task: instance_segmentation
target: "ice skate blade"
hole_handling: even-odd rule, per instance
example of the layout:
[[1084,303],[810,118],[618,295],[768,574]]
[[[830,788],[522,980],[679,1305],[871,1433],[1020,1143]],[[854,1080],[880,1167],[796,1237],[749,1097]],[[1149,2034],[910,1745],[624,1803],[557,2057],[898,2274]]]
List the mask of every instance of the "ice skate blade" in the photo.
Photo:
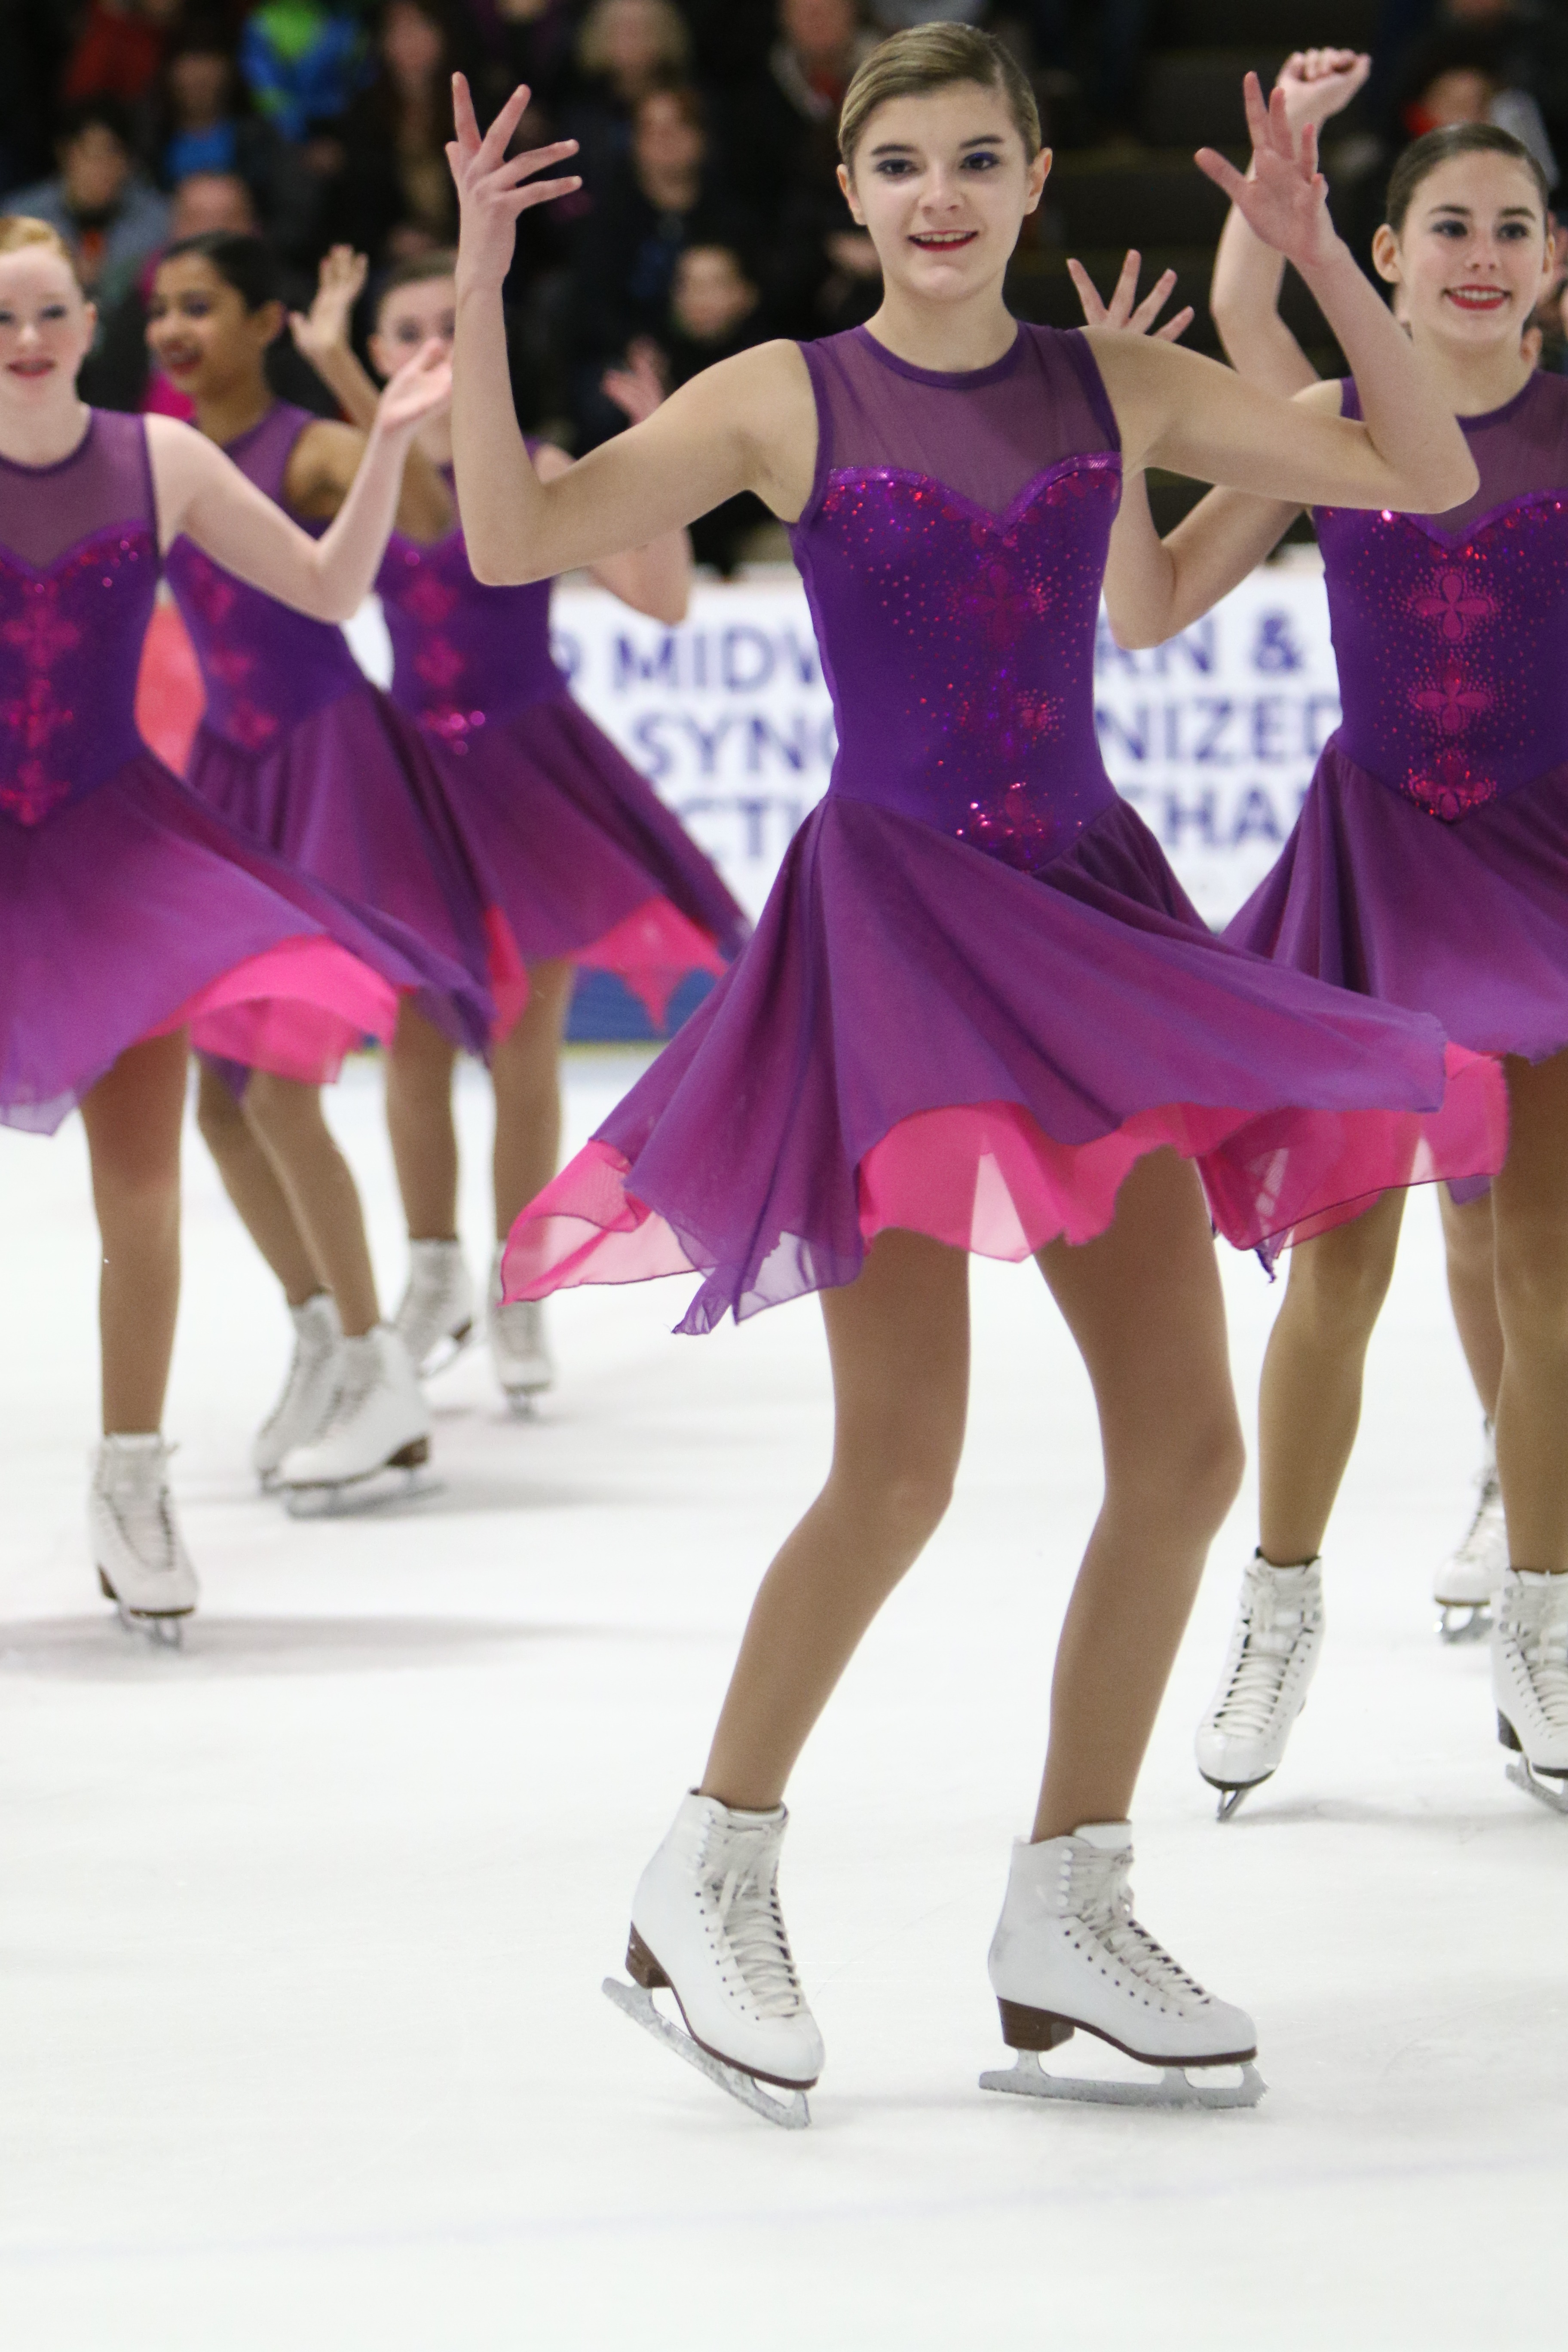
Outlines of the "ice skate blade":
[[177,1651],[182,1648],[184,1620],[190,1612],[162,1614],[131,1610],[121,1601],[102,1568],[98,1570],[100,1591],[115,1608],[117,1622],[122,1631],[143,1640],[155,1648]]
[[797,2090],[785,2100],[773,2096],[752,2076],[714,2056],[658,2011],[649,1991],[609,1976],[603,1980],[602,1990],[616,2006],[740,2103],[783,2130],[805,2129],[811,2120],[805,2093]]
[[1255,1782],[1229,1786],[1209,1780],[1207,1775],[1203,1775],[1207,1784],[1217,1792],[1215,1820],[1222,1822],[1231,1818],[1245,1800],[1256,1789],[1262,1786],[1270,1774]]
[[474,1326],[471,1319],[456,1329],[440,1337],[416,1369],[416,1376],[422,1382],[438,1377],[452,1367],[466,1351],[474,1338]]
[[502,1391],[508,1412],[512,1419],[529,1423],[540,1421],[539,1400],[546,1391],[542,1388],[533,1390],[514,1389]]
[[1268,2087],[1253,2062],[1242,2062],[1238,2084],[1207,2085],[1179,2066],[1164,2066],[1154,2082],[1098,2080],[1050,2074],[1042,2067],[1037,2052],[1019,2051],[1013,2067],[988,2071],[979,2077],[980,2087],[993,2092],[1058,2101],[1121,2106],[1223,2109],[1256,2107]]
[[1448,1646],[1483,1640],[1489,1636],[1491,1626],[1489,1603],[1440,1602],[1438,1630],[1440,1639]]
[[421,1500],[443,1492],[443,1482],[418,1466],[368,1474],[366,1477],[335,1486],[280,1486],[286,1514],[294,1519],[312,1519],[359,1515]]
[[1537,1774],[1521,1754],[1505,1767],[1506,1777],[1510,1783],[1557,1813],[1568,1816],[1568,1789]]

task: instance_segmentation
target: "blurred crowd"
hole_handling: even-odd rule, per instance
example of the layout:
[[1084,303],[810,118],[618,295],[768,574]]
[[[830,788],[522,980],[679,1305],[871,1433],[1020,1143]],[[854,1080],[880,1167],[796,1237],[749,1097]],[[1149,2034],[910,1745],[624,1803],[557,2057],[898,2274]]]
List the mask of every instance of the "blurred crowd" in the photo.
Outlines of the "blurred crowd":
[[[142,343],[143,304],[153,257],[174,237],[210,227],[258,228],[274,245],[301,305],[327,247],[346,241],[379,268],[449,246],[457,225],[445,154],[452,68],[468,72],[484,120],[520,79],[534,93],[521,143],[570,135],[582,143],[582,194],[525,215],[508,292],[521,413],[584,450],[623,426],[624,416],[601,389],[606,366],[647,362],[670,384],[763,336],[827,333],[869,316],[879,296],[875,256],[845,211],[835,180],[836,111],[849,77],[870,46],[899,26],[945,16],[988,23],[1012,44],[1034,77],[1054,144],[1130,150],[1160,141],[1139,93],[1150,46],[1205,33],[1201,0],[0,0],[0,204],[49,219],[73,245],[102,321],[85,390],[106,405],[157,404]],[[1383,0],[1367,11],[1377,72],[1339,134],[1347,179],[1374,189],[1398,144],[1437,122],[1491,116],[1536,147],[1552,175],[1568,150],[1568,13],[1559,0]],[[1240,10],[1222,0],[1205,14],[1270,47],[1271,0]],[[297,357],[279,346],[280,389],[318,406],[329,404]],[[1297,4],[1285,41],[1302,37]]]

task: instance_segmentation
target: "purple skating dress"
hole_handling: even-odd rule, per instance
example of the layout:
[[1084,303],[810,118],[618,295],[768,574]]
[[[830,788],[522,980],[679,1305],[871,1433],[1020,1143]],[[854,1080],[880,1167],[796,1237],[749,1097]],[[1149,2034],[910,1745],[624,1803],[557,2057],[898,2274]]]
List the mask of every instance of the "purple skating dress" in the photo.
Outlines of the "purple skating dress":
[[391,698],[423,731],[447,772],[452,810],[489,894],[492,927],[504,926],[517,967],[561,958],[616,972],[662,1027],[672,990],[692,970],[721,973],[744,940],[746,919],[709,861],[655,793],[575,701],[549,650],[550,582],[488,588],[473,578],[460,526],[429,546],[394,533],[377,582],[395,658]]
[[[1230,940],[1364,995],[1434,1014],[1450,1037],[1477,1051],[1540,1059],[1568,1046],[1568,379],[1538,373],[1515,399],[1493,414],[1460,420],[1481,480],[1468,503],[1437,518],[1330,509],[1316,513],[1344,710],[1342,723],[1326,746],[1297,824],[1276,866],[1229,926]],[[1353,385],[1345,385],[1343,412],[1359,415]]]
[[[339,626],[307,617],[240,581],[182,537],[168,551],[166,572],[202,673],[207,704],[186,765],[190,786],[239,830],[364,913],[392,919],[421,971],[414,994],[420,1010],[458,1045],[483,1053],[491,1026],[490,952],[478,884],[447,805],[445,788],[416,730],[363,675]],[[316,420],[307,412],[280,402],[225,452],[266,495],[280,505],[288,460],[300,432]]]
[[1108,1227],[1121,1181],[1141,1155],[1167,1144],[1198,1162],[1218,1225],[1239,1246],[1273,1243],[1416,1175],[1483,1172],[1500,1164],[1506,1125],[1497,1065],[1450,1050],[1436,1022],[1328,988],[1215,940],[1184,898],[1151,834],[1108,781],[1096,743],[1091,692],[1095,619],[1121,471],[1115,420],[1083,336],[1023,325],[1006,357],[982,372],[942,375],[900,362],[862,328],[805,348],[819,416],[816,479],[794,536],[834,702],[840,744],[827,795],[802,824],[748,949],[594,1139],[513,1226],[505,1265],[509,1297],[692,1269],[704,1279],[681,1328],[691,1332],[857,1276],[872,1235],[890,1225],[1015,1261],[1058,1237],[1082,1243]]
[[302,1081],[332,1076],[345,1050],[366,1034],[390,1033],[398,991],[418,978],[390,939],[374,932],[321,890],[236,835],[158,761],[141,740],[134,719],[138,669],[161,567],[153,488],[142,418],[95,411],[78,450],[58,464],[35,468],[0,459],[0,1121],[48,1133],[132,1045],[186,1026],[213,1050]]

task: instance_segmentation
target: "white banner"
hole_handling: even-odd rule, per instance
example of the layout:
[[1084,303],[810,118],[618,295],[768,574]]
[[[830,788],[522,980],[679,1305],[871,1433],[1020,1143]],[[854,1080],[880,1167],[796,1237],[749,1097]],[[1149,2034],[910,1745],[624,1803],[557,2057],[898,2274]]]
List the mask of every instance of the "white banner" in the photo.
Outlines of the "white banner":
[[[553,604],[555,651],[584,706],[699,839],[753,918],[761,909],[791,835],[827,786],[836,745],[831,709],[804,593],[792,574],[775,580],[697,586],[686,622],[673,629],[639,615],[593,586],[563,586]],[[1096,656],[1096,714],[1110,775],[1154,831],[1200,910],[1215,925],[1227,919],[1269,868],[1291,826],[1317,758],[1340,713],[1321,575],[1296,563],[1261,568],[1203,622],[1157,651],[1121,653],[1102,620]],[[370,674],[384,678],[388,656],[378,614],[363,614],[353,635]]]

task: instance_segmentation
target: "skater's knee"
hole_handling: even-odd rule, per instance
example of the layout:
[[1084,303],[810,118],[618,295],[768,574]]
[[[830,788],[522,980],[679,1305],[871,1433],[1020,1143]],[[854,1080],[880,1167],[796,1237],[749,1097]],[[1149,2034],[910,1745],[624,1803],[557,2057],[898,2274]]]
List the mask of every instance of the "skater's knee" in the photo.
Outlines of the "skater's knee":
[[1499,1231],[1496,1252],[1496,1287],[1499,1313],[1507,1343],[1511,1349],[1562,1346],[1568,1341],[1568,1225],[1553,1217],[1515,1221]]
[[197,1129],[214,1156],[221,1159],[224,1150],[245,1131],[245,1113],[241,1099],[214,1073],[203,1068],[198,1085],[195,1109]]
[[162,1244],[178,1226],[180,1209],[180,1176],[177,1158],[134,1149],[121,1152],[99,1148],[93,1157],[93,1190],[99,1224],[107,1244],[111,1237],[118,1252],[149,1244]]
[[1227,1399],[1212,1406],[1168,1415],[1158,1436],[1147,1432],[1107,1458],[1108,1502],[1125,1505],[1184,1540],[1209,1541],[1221,1526],[1237,1497],[1246,1469],[1245,1443],[1234,1408]]
[[272,1140],[302,1136],[325,1128],[318,1087],[260,1070],[250,1076],[245,1097],[245,1116],[258,1131]]
[[858,1517],[874,1527],[879,1547],[910,1560],[935,1532],[951,1503],[956,1467],[939,1455],[925,1459],[902,1455],[870,1463],[836,1462],[831,1485]]
[[1367,1220],[1361,1220],[1299,1245],[1292,1256],[1287,1301],[1293,1323],[1336,1348],[1368,1339],[1387,1294],[1393,1270],[1394,1252],[1379,1228],[1364,1231]]

